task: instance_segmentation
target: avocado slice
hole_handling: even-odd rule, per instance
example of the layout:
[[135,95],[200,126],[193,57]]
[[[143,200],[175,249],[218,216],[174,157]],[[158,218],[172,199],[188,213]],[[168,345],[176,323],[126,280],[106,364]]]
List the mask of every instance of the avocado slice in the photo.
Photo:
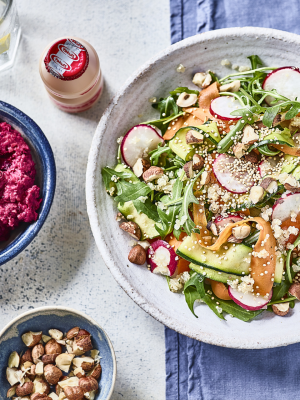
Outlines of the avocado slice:
[[[132,201],[128,201],[130,202],[125,202],[122,206],[119,202],[118,207],[119,211],[127,218],[130,214],[130,218],[129,220],[134,222],[138,224],[141,230],[142,234],[142,240],[151,239],[159,236],[159,234],[156,230],[155,227],[156,222],[148,217],[146,214],[142,213],[138,213]],[[159,222],[157,225],[160,226]]]

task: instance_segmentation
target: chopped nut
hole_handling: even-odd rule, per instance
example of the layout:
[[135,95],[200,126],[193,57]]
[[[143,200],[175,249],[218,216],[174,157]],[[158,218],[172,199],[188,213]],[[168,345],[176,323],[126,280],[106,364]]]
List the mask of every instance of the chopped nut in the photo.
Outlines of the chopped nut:
[[260,184],[260,186],[264,188],[268,193],[272,194],[276,192],[278,188],[278,185],[275,179],[271,177],[265,177]]
[[71,365],[72,361],[75,356],[74,354],[73,354],[64,353],[57,356],[55,362],[57,367],[63,371],[67,373],[68,372]]
[[132,221],[127,221],[129,222],[124,222],[120,224],[119,228],[126,232],[134,238],[134,239],[139,240],[141,239],[141,232],[140,227],[136,223]]
[[27,332],[21,336],[24,343],[27,347],[33,347],[41,340],[42,336],[42,332],[33,332],[29,331],[31,332]]
[[201,170],[204,165],[204,161],[203,157],[196,153],[196,154],[193,155],[192,163],[192,167],[194,171],[198,171]]
[[250,147],[242,143],[237,143],[233,148],[233,150],[235,157],[239,158],[243,157],[246,151],[246,150]]
[[283,303],[273,304],[272,306],[273,312],[277,315],[281,316],[285,316],[289,311],[289,302],[285,302],[287,303]]
[[237,239],[243,239],[249,236],[249,235],[251,231],[251,227],[247,224],[243,224],[232,228],[232,232],[233,236]]
[[[33,393],[30,397],[30,400],[52,400],[52,399],[49,394],[49,397],[47,394],[43,393],[35,392],[37,393]],[[23,400],[25,400],[24,398]]]
[[42,344],[38,344],[34,346],[32,350],[32,357],[35,364],[36,364],[40,361],[39,359],[43,356],[45,352],[44,347]]
[[208,73],[201,72],[195,74],[192,81],[195,85],[201,88],[205,88],[209,86],[212,80],[212,78],[210,74]]
[[94,367],[94,363],[95,363],[93,358],[89,357],[82,357],[78,358],[74,358],[73,360],[73,364],[77,367],[81,367],[83,370],[88,371],[93,369]]
[[42,340],[45,344],[46,343],[51,340],[51,337],[46,335],[42,335]]
[[255,204],[262,200],[264,196],[264,189],[260,186],[254,186],[250,189],[250,193],[249,197],[252,203]]
[[79,381],[79,387],[81,387],[84,391],[84,393],[93,391],[98,389],[98,384],[97,380],[90,376],[90,377],[81,378]]
[[6,377],[11,386],[13,386],[18,383],[23,383],[21,382],[22,378],[22,371],[18,371],[16,368],[9,368],[9,366],[6,370]]
[[243,239],[238,239],[234,236],[232,235],[228,237],[227,242],[232,243],[241,243]]
[[133,167],[133,171],[134,173],[137,177],[141,177],[145,171],[149,169],[151,166],[151,164],[146,160],[142,158],[138,158],[138,159]]
[[259,163],[261,158],[260,159],[260,155],[255,152],[252,149],[252,151],[246,154],[245,155],[244,157],[247,162],[250,162],[254,164],[258,164]]
[[31,349],[27,349],[23,355],[21,357],[21,364],[23,364],[27,361],[33,362],[32,355],[32,351]]
[[36,377],[33,383],[34,385],[33,393],[44,393],[47,395],[48,395],[50,391],[50,387],[48,383],[42,378],[41,377]]
[[60,379],[63,375],[61,370],[55,366],[51,364],[49,364],[45,366],[44,371],[44,375],[47,382],[51,385],[56,385],[59,381]]
[[89,376],[90,376],[96,379],[97,381],[100,378],[102,370],[102,368],[100,364],[97,364],[94,368],[89,374]]
[[205,171],[201,174],[200,185],[205,185],[210,183],[213,182],[213,174],[212,170],[208,170],[210,171]]
[[243,132],[242,143],[250,145],[255,143],[255,142],[259,140],[259,135],[255,132],[253,127],[249,125],[246,125],[243,130]]
[[6,396],[9,398],[15,395],[16,393],[16,386],[12,386],[14,387],[10,387],[7,392]]
[[52,364],[55,362],[56,358],[59,354],[58,353],[56,354],[46,354],[42,356],[41,360],[45,365]]
[[151,166],[150,168],[146,170],[143,174],[143,178],[145,182],[150,182],[157,179],[161,178],[164,174],[164,172],[162,168],[155,166]]
[[85,371],[81,368],[83,367],[78,367],[74,369],[74,374],[76,377],[81,378],[85,377]]
[[93,349],[93,346],[91,340],[91,336],[89,335],[85,335],[79,336],[79,335],[74,339],[73,348],[73,353],[76,355],[81,355],[88,351]]
[[50,393],[48,397],[49,397],[53,400],[59,400],[59,397],[53,392],[51,393]]
[[50,329],[49,332],[49,334],[53,339],[58,340],[62,340],[63,336],[63,333],[60,331],[56,329]]
[[22,386],[21,384],[16,387],[16,395],[21,397],[24,396],[31,394],[33,391],[34,386],[33,382],[25,382]]
[[52,339],[46,343],[45,348],[45,353],[48,354],[60,354],[62,353],[62,349],[60,344],[57,343],[55,339]]
[[220,86],[219,91],[222,92],[238,92],[240,88],[240,82],[239,80],[235,80],[230,83]]
[[272,127],[274,127],[278,125],[284,121],[285,121],[285,117],[286,113],[282,113],[284,114],[277,114],[274,119],[272,125]]
[[61,380],[63,381],[58,382],[58,386],[63,389],[65,389],[65,387],[74,387],[78,386],[79,380],[77,377],[73,377],[69,378],[65,377],[66,379]]
[[15,351],[11,353],[9,357],[8,363],[8,367],[10,368],[14,368],[14,367],[18,368],[19,366],[20,361],[20,357],[18,353]]
[[84,390],[78,386],[77,387],[73,387],[67,386],[64,388],[64,392],[67,398],[67,399],[72,400],[82,400],[84,396]]
[[297,180],[291,175],[290,174],[287,178],[286,180],[285,178],[284,185],[285,189],[291,191],[295,191],[295,189],[299,189],[299,184]]
[[44,372],[44,366],[43,362],[39,362],[36,364],[35,373],[35,374],[40,375],[42,375]]
[[[80,330],[80,328],[79,327],[75,327],[71,329],[67,332],[66,337],[69,341],[70,340],[77,336]],[[124,218],[122,214],[121,213],[117,213],[120,214]]]
[[194,162],[190,161],[185,164],[184,164],[183,168],[186,175],[188,179],[189,179],[193,178],[194,174],[193,167],[193,163]]
[[143,265],[146,261],[146,253],[145,249],[141,246],[139,245],[135,245],[130,251],[128,256],[128,260],[132,263],[139,265]]
[[289,289],[289,293],[293,296],[295,296],[299,301],[300,299],[300,283],[296,282],[292,284]]
[[185,137],[187,145],[188,144],[198,144],[203,142],[204,138],[203,134],[195,130],[190,130],[186,133],[186,137]]
[[196,103],[198,98],[196,94],[189,94],[185,92],[184,92],[180,94],[176,102],[176,104],[180,107],[189,107],[195,104]]

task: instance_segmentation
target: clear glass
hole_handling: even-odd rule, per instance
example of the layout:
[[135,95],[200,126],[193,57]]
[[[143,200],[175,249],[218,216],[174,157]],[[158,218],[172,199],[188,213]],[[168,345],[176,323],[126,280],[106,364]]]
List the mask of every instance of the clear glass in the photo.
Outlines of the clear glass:
[[21,30],[20,26],[17,12],[16,7],[16,1],[12,0],[0,0],[0,72],[7,69],[12,67],[14,63],[21,35]]

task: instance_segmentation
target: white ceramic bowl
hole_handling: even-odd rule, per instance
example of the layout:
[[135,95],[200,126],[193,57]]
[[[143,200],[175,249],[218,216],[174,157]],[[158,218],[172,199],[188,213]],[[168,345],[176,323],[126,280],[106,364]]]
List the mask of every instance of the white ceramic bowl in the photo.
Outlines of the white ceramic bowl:
[[[226,321],[219,320],[206,305],[197,307],[198,319],[193,316],[185,302],[183,295],[174,294],[169,291],[165,278],[152,274],[145,268],[130,264],[127,259],[130,248],[128,244],[130,237],[119,229],[115,219],[116,206],[112,198],[107,195],[101,177],[101,167],[115,164],[117,147],[116,140],[135,124],[152,119],[158,115],[147,100],[152,97],[165,97],[169,91],[179,86],[193,86],[191,79],[194,73],[210,69],[222,76],[233,72],[220,64],[222,59],[229,59],[232,63],[244,66],[250,64],[246,57],[255,54],[259,55],[266,65],[278,67],[288,65],[300,66],[300,36],[281,31],[261,28],[248,27],[223,29],[204,33],[190,38],[171,46],[144,65],[128,80],[113,100],[100,121],[93,140],[88,160],[86,190],[88,212],[93,233],[101,255],[117,281],[130,297],[147,312],[167,326],[187,336],[212,344],[235,348],[265,348],[291,344],[300,341],[300,331],[294,328],[300,323],[300,305],[296,306],[287,317],[282,318],[266,312],[250,323],[246,323],[228,316]],[[185,73],[176,73],[176,68],[181,62],[186,68]]]

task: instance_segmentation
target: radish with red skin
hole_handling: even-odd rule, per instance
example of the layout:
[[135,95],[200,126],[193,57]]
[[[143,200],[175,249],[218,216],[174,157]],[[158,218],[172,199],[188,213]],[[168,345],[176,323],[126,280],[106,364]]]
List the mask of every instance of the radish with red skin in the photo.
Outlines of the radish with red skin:
[[177,269],[178,257],[175,252],[173,248],[165,241],[159,239],[152,243],[147,252],[147,261],[150,266],[151,272],[168,276],[173,276]]
[[164,143],[160,130],[152,126],[144,124],[139,125],[135,126],[128,131],[124,137],[121,144],[121,152],[124,162],[132,168],[135,164],[139,158],[143,158],[143,155],[145,151],[149,152],[157,148],[158,145]]
[[[244,162],[234,157],[223,153],[216,158],[213,163],[213,171],[216,178],[221,186],[227,190],[232,193],[239,194],[247,193],[254,184],[247,172],[240,172],[239,168],[235,168],[234,170],[230,170],[230,166],[232,166],[237,159],[240,163]],[[245,179],[246,182],[242,184],[241,179]]]
[[291,217],[291,214],[294,213],[298,214],[300,212],[299,208],[300,204],[300,193],[289,193],[287,194],[283,194],[283,196],[275,202],[274,206],[273,204],[272,220],[277,219],[283,221]]
[[241,292],[237,290],[239,289],[234,289],[230,286],[228,286],[228,291],[229,295],[233,301],[241,307],[249,311],[256,311],[265,308],[270,301],[272,297],[272,289],[271,291],[268,299],[260,295],[258,296],[252,292],[244,293]]
[[[276,89],[277,93],[291,100],[296,100],[297,96],[299,99],[300,87],[300,71],[298,68],[291,66],[285,66],[277,69],[269,73],[262,84],[262,88],[267,91],[272,91],[270,90]],[[272,96],[266,96],[265,101],[270,105],[272,105],[271,102],[276,99]]]
[[223,120],[230,121],[228,120],[236,121],[240,119],[242,117],[233,116],[232,117],[231,112],[235,111],[235,110],[243,108],[243,107],[238,100],[231,96],[221,96],[212,100],[210,107],[210,113],[216,118]]

